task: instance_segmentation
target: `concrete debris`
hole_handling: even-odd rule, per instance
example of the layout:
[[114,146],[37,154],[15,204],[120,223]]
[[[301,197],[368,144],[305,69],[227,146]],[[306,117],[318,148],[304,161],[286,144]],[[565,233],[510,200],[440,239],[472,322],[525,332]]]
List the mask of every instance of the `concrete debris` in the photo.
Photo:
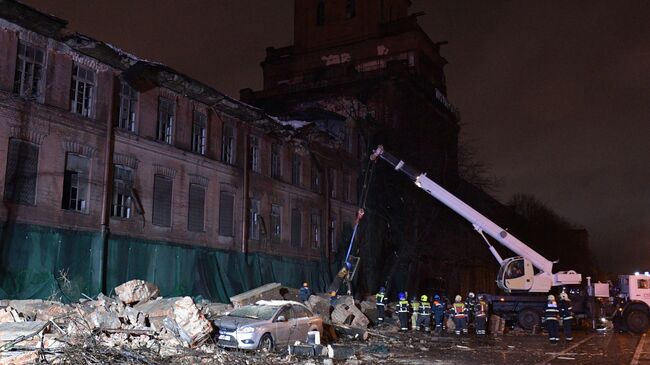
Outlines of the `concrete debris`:
[[[173,312],[173,318],[177,327],[174,329],[177,330],[181,340],[188,346],[192,346],[205,340],[209,337],[213,330],[212,325],[199,310],[190,297],[185,297],[174,303]],[[165,328],[169,326],[166,322]]]
[[127,282],[115,288],[115,292],[121,301],[127,304],[131,304],[157,298],[160,293],[159,288],[155,284],[136,279]]
[[16,310],[11,307],[5,307],[7,308],[0,309],[0,323],[13,322],[23,322],[24,320],[19,314]]
[[350,296],[343,296],[339,297],[332,313],[331,314],[331,319],[333,323],[343,325],[350,325],[354,327],[366,328],[370,323],[367,317],[357,308],[353,298]]
[[331,310],[330,299],[325,295],[311,295],[309,299],[305,304],[312,312],[322,318],[324,321],[329,322],[330,320],[330,308]]
[[246,305],[253,304],[260,300],[283,300],[282,291],[282,285],[279,283],[269,283],[243,293],[230,297],[230,300],[235,309]]
[[355,354],[355,350],[353,347],[344,345],[334,345],[332,344],[327,346],[328,352],[328,357],[335,360],[342,360],[352,358]]
[[503,318],[499,316],[492,314],[494,315],[490,315],[489,322],[489,333],[494,334],[500,334],[500,335],[504,334],[506,324],[506,320]]
[[214,303],[210,302],[208,303],[203,303],[199,306],[202,314],[208,319],[213,319],[217,317],[225,314],[233,310],[233,306],[229,304],[219,303]]

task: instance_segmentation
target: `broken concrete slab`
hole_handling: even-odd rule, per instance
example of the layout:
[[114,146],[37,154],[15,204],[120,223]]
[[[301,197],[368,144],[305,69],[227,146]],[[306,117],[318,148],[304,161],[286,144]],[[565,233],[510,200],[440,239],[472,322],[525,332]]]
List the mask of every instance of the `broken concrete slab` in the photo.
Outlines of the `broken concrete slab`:
[[213,329],[211,324],[199,310],[190,297],[185,297],[175,302],[173,308],[173,320],[177,326],[174,328],[177,332],[181,341],[190,346],[200,343],[209,337]]
[[39,363],[39,351],[34,350],[32,351],[13,351],[0,353],[0,365],[13,365],[34,364]]
[[0,309],[0,323],[15,322],[23,322],[24,320],[15,309],[9,306],[8,307]]
[[354,327],[366,328],[370,322],[366,316],[357,308],[353,298],[350,296],[343,296],[339,297],[332,313],[331,314],[332,323],[344,325],[350,325]]
[[327,350],[328,348],[328,357],[335,360],[341,360],[348,359],[355,356],[355,350],[352,346],[338,345],[328,345]]
[[234,296],[229,298],[235,309],[246,305],[253,304],[260,300],[284,300],[281,291],[282,285],[279,283],[269,283],[256,288]]
[[322,318],[324,321],[329,322],[331,319],[330,315],[331,307],[330,300],[328,296],[324,295],[312,295],[309,299],[305,304],[314,314]]
[[199,306],[201,311],[207,319],[214,319],[219,316],[223,315],[233,310],[233,306],[229,304],[219,303],[205,303]]
[[103,329],[114,329],[121,328],[122,324],[117,313],[103,309],[104,308],[100,307],[98,309],[92,312],[88,315],[87,320],[94,328]]
[[160,293],[159,289],[155,284],[147,282],[143,280],[139,280],[135,279],[124,283],[115,288],[115,292],[121,301],[127,304],[142,302],[158,297]]
[[30,321],[28,322],[12,322],[0,323],[0,342],[6,342],[13,341],[21,337],[31,338],[38,335],[44,331],[48,324],[48,322],[40,321]]
[[163,322],[164,318],[168,317],[172,318],[174,314],[174,306],[177,301],[184,299],[181,297],[173,297],[171,298],[160,298],[142,303],[136,304],[133,309],[145,314],[148,318],[150,325],[154,330],[158,331],[165,327]]

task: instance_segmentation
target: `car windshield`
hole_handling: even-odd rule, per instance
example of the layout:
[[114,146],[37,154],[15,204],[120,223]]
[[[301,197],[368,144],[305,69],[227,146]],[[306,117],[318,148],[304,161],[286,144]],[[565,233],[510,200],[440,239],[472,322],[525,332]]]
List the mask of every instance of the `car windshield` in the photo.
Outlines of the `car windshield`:
[[274,314],[278,309],[278,306],[258,305],[249,305],[236,309],[227,315],[233,317],[238,317],[254,319],[267,320],[271,319]]

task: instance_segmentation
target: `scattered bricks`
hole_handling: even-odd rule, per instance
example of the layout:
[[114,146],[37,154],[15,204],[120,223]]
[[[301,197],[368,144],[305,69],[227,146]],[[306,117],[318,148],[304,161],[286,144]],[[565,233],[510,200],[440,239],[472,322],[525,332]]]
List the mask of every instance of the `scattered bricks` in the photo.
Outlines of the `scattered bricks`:
[[177,327],[179,337],[186,345],[191,346],[199,343],[208,338],[212,331],[212,325],[200,312],[190,297],[185,297],[175,303],[173,309],[173,319]]
[[13,365],[34,364],[39,363],[39,351],[17,351],[5,352],[0,354],[0,365]]
[[29,320],[36,318],[37,313],[37,309],[41,307],[44,303],[44,301],[39,299],[33,299],[28,300],[11,300],[7,302],[7,305],[12,307],[19,313],[23,315],[23,317]]
[[123,318],[125,318],[127,323],[136,328],[142,328],[146,327],[147,315],[131,307],[126,307],[122,313]]
[[494,314],[490,316],[489,321],[489,333],[494,334],[502,334],[504,333],[506,321],[501,317]]
[[9,306],[0,310],[0,323],[13,322],[22,322],[25,320],[24,319],[20,317],[19,313],[16,310]]
[[121,327],[122,325],[117,313],[103,309],[104,308],[100,307],[94,311],[89,314],[87,320],[94,328],[105,329],[116,329]]
[[47,321],[51,320],[60,319],[65,316],[73,310],[72,306],[67,305],[57,302],[45,302],[36,308],[36,320],[41,321]]
[[230,297],[230,300],[235,309],[249,304],[253,304],[260,300],[283,300],[280,283],[270,283],[265,285],[264,285],[240,294]]
[[314,314],[322,318],[326,322],[330,321],[330,312],[331,306],[329,297],[324,295],[312,295],[309,299],[305,304]]
[[143,313],[148,317],[150,325],[154,330],[159,331],[164,328],[163,320],[167,317],[173,318],[174,312],[173,307],[176,302],[182,299],[181,297],[174,297],[170,298],[159,298],[155,300],[137,304],[132,308]]
[[115,292],[121,301],[127,304],[131,304],[146,301],[158,297],[160,292],[158,287],[154,284],[140,280],[131,280],[115,288]]
[[342,360],[350,358],[355,355],[355,351],[353,347],[342,345],[328,345],[328,357],[335,360]]
[[356,327],[366,328],[370,323],[368,319],[355,305],[354,300],[351,296],[341,296],[338,300],[333,312],[331,314],[331,319],[334,324],[349,325]]

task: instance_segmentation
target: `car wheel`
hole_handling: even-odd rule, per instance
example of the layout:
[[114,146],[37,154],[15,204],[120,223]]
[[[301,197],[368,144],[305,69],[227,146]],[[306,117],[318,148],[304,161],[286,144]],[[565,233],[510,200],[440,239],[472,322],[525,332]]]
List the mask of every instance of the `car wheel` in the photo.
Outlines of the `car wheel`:
[[265,333],[261,338],[259,342],[258,349],[263,350],[269,351],[270,352],[274,350],[274,345],[272,336],[268,333]]

